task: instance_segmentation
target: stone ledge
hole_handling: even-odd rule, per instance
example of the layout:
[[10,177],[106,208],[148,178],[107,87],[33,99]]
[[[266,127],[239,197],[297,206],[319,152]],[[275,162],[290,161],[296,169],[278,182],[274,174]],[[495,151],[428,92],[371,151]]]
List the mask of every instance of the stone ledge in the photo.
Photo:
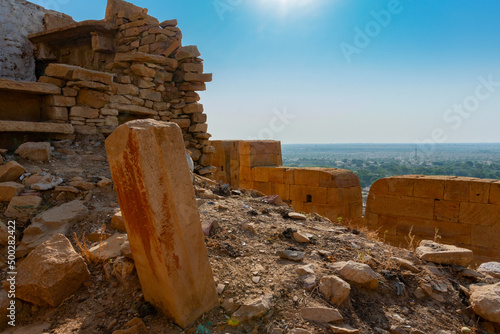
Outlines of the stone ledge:
[[100,20],[88,20],[58,28],[46,30],[28,35],[28,38],[34,43],[42,43],[46,42],[51,43],[63,42],[87,36],[90,37],[92,32],[106,32],[114,30],[114,25],[113,23]]
[[46,83],[31,82],[25,81],[19,81],[7,79],[0,79],[0,91],[11,91],[24,93],[28,93],[36,95],[54,95],[61,94],[61,89],[55,85]]

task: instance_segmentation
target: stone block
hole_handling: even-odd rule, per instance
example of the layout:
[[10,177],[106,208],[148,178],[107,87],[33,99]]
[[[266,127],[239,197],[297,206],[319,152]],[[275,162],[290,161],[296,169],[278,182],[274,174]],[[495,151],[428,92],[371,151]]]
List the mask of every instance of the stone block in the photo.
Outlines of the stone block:
[[400,196],[380,195],[382,196],[376,196],[374,200],[372,200],[367,208],[367,212],[376,213],[384,215],[400,216],[405,217],[414,217],[428,219],[433,219],[434,215],[434,200],[430,198],[419,198]]
[[293,201],[298,201],[306,203],[311,202],[309,203],[322,204],[327,204],[327,188],[321,187],[311,187],[307,186],[291,185],[290,188],[290,199]]
[[130,244],[145,299],[173,318],[181,327],[186,328],[204,313],[219,305],[208,257],[185,153],[185,147],[180,128],[176,124],[159,122],[152,120],[138,120],[121,125],[106,139],[106,149],[115,187],[118,194],[118,199],[129,235]]
[[435,220],[442,220],[454,222],[458,222],[460,209],[460,202],[456,201],[451,201],[435,200],[434,217]]
[[54,77],[59,79],[68,80],[72,80],[73,74],[75,70],[80,69],[82,69],[79,67],[70,65],[62,64],[50,63],[47,67],[45,71],[45,75],[49,77]]
[[499,204],[500,206],[500,181],[498,181],[491,184],[489,202],[491,204]]
[[445,243],[464,244],[471,244],[471,225],[451,222],[447,221],[442,221],[409,217],[398,217],[396,220],[397,230],[396,234],[404,237],[408,236],[410,229],[412,234],[416,236],[418,241],[419,239],[434,238],[437,229],[437,234],[442,238],[438,240]]
[[183,46],[185,47],[180,47],[177,51],[175,57],[176,60],[182,60],[188,58],[198,57],[202,55],[201,54],[196,46]]
[[52,95],[47,97],[46,98],[46,102],[48,106],[63,107],[70,107],[75,106],[76,102],[74,97],[69,97],[58,95]]
[[14,182],[2,182],[4,183],[0,183],[0,201],[9,202],[13,199],[12,198],[18,195],[24,190],[24,186],[18,183]]
[[68,109],[65,107],[45,107],[44,110],[45,116],[50,120],[58,120],[67,121],[68,119]]
[[439,179],[423,178],[419,178],[415,180],[414,185],[413,196],[416,197],[423,198],[440,199],[444,199],[444,188],[445,180]]
[[268,182],[269,180],[269,169],[264,167],[261,168],[257,167],[256,168],[252,168],[253,176],[253,181],[260,182]]
[[473,225],[494,226],[500,226],[500,206],[491,204],[474,203],[462,202],[460,206],[459,221],[461,223]]
[[478,181],[473,181],[469,183],[469,202],[480,203],[487,203],[489,202],[490,190],[492,181],[484,181],[476,180]]
[[470,181],[459,178],[455,179],[446,180],[444,190],[444,200],[457,201],[463,202],[462,201],[468,202],[469,198],[469,183]]
[[474,225],[470,227],[471,229],[471,240],[470,244],[474,246],[500,250],[500,242],[499,238],[500,234],[500,226],[490,226]]
[[186,72],[201,73],[203,73],[203,63],[184,63],[181,65],[181,69]]
[[26,169],[18,163],[14,161],[11,161],[3,165],[0,165],[0,182],[4,182],[15,181],[24,173],[26,172]]
[[93,90],[86,89],[82,89],[79,93],[77,99],[77,103],[81,105],[88,106],[94,108],[99,109],[103,107],[108,103],[110,99],[108,94],[101,92]]
[[199,73],[185,73],[184,75],[184,79],[185,81],[194,82],[211,82],[213,78],[213,75],[208,73],[203,74]]
[[70,117],[75,117],[90,118],[90,119],[99,117],[99,111],[100,110],[89,107],[80,106],[76,106],[71,108],[70,113]]
[[110,73],[95,71],[82,68],[78,68],[73,71],[72,78],[72,80],[87,81],[99,82],[107,85],[111,85],[113,82],[114,75]]
[[142,64],[133,64],[135,65],[131,66],[132,73],[133,73],[139,76],[146,77],[155,77],[156,73],[156,70],[153,69],[146,66]]
[[46,161],[44,162],[50,161],[51,157],[51,146],[49,142],[27,142],[20,145],[14,153],[17,154],[23,158],[33,161]]
[[[56,307],[77,290],[90,276],[87,266],[82,258],[74,249],[70,242],[65,236],[58,234],[35,249],[19,264],[18,271],[16,278],[16,297],[20,299],[36,305]],[[4,289],[9,290],[9,281],[4,281]]]

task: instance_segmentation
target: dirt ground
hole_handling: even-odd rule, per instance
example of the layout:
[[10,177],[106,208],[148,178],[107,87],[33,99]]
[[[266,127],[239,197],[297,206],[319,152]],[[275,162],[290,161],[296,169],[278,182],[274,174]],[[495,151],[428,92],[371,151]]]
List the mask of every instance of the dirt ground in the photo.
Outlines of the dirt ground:
[[[471,312],[467,293],[469,285],[483,279],[462,277],[459,268],[423,263],[409,250],[389,246],[367,235],[347,221],[334,222],[315,214],[308,214],[306,220],[296,220],[286,217],[291,208],[265,203],[256,193],[232,191],[197,180],[198,196],[197,201],[202,223],[213,223],[210,234],[205,239],[216,285],[221,289],[219,296],[222,307],[214,309],[184,331],[144,300],[136,272],[125,284],[114,277],[107,277],[103,263],[88,263],[91,277],[78,291],[57,308],[40,307],[19,301],[18,326],[35,325],[46,328],[32,333],[110,333],[125,328],[125,323],[136,317],[141,318],[150,333],[331,333],[328,324],[310,322],[301,318],[299,311],[305,307],[317,306],[337,308],[344,317],[344,323],[364,333],[462,333],[462,327],[468,327],[471,333],[487,333],[480,328],[480,320]],[[103,177],[111,178],[102,139],[85,138],[75,143],[58,146],[50,163],[34,163],[7,153],[5,160],[15,159],[33,174],[44,171],[63,178],[66,186],[74,176],[95,183]],[[318,281],[323,276],[332,275],[332,263],[351,260],[370,265],[378,274],[380,284],[375,292],[352,284],[349,300],[339,307],[330,304],[317,288],[306,289],[295,269],[312,263]],[[79,193],[73,197],[83,199],[90,211],[88,218],[75,225],[68,236],[77,250],[74,234],[81,240],[88,235],[105,227],[105,232],[111,234],[120,232],[110,227],[110,219],[118,209],[115,191],[109,186]],[[235,325],[231,318],[231,309],[265,295],[272,295],[270,310],[262,317]],[[445,301],[438,301],[427,296],[416,296],[415,292],[423,280],[434,282],[443,287],[439,293]],[[289,249],[305,252],[305,257],[300,263],[282,259],[275,252]],[[62,203],[53,191],[42,192],[43,202],[41,211]],[[416,273],[397,266],[391,257],[397,257],[411,261],[420,269]],[[311,243],[298,243],[291,235],[293,230],[308,234]],[[5,221],[4,212],[8,203],[0,203],[0,219]],[[19,329],[15,333],[28,333],[28,328]],[[18,225],[20,237],[25,226]],[[212,197],[210,190],[220,194]],[[0,278],[5,279],[5,268]],[[13,334],[13,328],[4,332]]]

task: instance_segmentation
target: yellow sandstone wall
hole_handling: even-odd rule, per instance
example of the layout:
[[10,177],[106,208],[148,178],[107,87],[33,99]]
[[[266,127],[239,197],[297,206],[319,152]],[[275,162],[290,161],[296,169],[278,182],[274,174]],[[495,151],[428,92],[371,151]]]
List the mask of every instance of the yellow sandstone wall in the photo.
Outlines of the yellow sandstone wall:
[[211,141],[216,150],[213,163],[217,170],[214,174],[215,179],[239,188],[257,190],[268,195],[278,195],[287,203],[292,205],[295,210],[310,213],[315,212],[333,220],[339,218],[352,219],[361,217],[363,208],[361,188],[358,177],[353,173],[346,170],[322,168],[291,168],[282,166],[281,145],[279,141]]
[[437,228],[440,236],[439,242],[453,244],[473,250],[475,255],[479,257],[500,259],[500,180],[493,180],[446,176],[420,176],[410,175],[381,179],[374,183],[370,190],[365,216],[367,225],[370,229],[378,230],[380,235],[385,235],[386,241],[397,246],[404,246],[408,244],[406,239],[411,229],[417,239],[433,239]]

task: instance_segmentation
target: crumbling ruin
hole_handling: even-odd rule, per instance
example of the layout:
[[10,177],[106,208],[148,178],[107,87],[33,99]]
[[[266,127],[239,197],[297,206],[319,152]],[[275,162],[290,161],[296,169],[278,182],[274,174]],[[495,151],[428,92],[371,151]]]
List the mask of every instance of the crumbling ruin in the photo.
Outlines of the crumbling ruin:
[[0,98],[3,102],[0,108],[0,146],[11,147],[17,141],[73,138],[78,134],[92,135],[99,134],[109,135],[117,126],[129,120],[148,118],[176,123],[182,128],[185,145],[192,155],[198,173],[210,177],[215,169],[211,166],[214,151],[209,142],[207,119],[197,91],[206,90],[205,82],[212,81],[212,74],[203,74],[203,64],[197,46],[182,46],[182,34],[175,20],[161,22],[147,14],[147,10],[121,0],[109,0],[104,20],[75,22],[68,16],[50,11],[28,3],[18,4],[2,0],[3,15],[13,17],[6,20],[9,24],[2,24],[4,36],[15,36],[16,40],[4,39],[8,47],[2,49],[2,70],[0,74]]

